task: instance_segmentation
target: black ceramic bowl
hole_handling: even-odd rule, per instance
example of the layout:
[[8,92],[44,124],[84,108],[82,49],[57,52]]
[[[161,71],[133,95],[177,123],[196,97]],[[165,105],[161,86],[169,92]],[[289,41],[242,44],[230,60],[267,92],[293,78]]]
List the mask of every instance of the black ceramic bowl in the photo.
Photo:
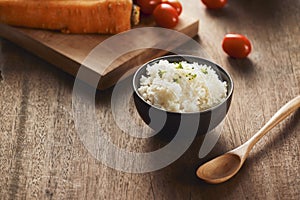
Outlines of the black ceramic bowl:
[[[160,57],[146,63],[139,68],[134,75],[133,79],[134,99],[135,105],[139,114],[145,123],[149,125],[153,129],[158,132],[165,134],[176,134],[179,129],[188,132],[193,131],[197,131],[197,134],[206,134],[220,124],[220,123],[225,117],[230,106],[233,92],[233,82],[230,76],[223,68],[216,64],[212,62],[202,58],[193,56],[185,55],[173,55],[169,56]],[[225,100],[219,104],[209,109],[203,111],[197,112],[186,112],[182,113],[178,112],[170,112],[154,106],[146,102],[140,94],[139,95],[138,89],[140,86],[140,79],[142,75],[146,76],[146,67],[155,63],[162,59],[167,60],[170,62],[175,62],[186,61],[189,63],[195,62],[201,64],[205,64],[212,67],[216,72],[220,80],[227,82],[227,96]]]

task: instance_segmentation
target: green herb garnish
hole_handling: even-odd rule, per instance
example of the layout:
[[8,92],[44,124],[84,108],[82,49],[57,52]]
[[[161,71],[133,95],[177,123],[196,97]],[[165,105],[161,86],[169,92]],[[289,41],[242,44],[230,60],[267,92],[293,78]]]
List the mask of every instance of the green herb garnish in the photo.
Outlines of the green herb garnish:
[[208,74],[208,73],[207,69],[202,68],[202,70],[201,68],[202,73],[207,74]]
[[197,76],[197,74],[193,74],[189,73],[185,76],[188,77],[188,80],[192,80],[196,78]]
[[182,77],[182,76],[178,74],[177,73],[173,79],[173,82],[179,83],[179,82]]
[[167,73],[166,72],[165,70],[159,70],[158,73],[159,77],[162,78],[163,74]]
[[190,75],[189,80],[192,80],[197,77],[197,74],[188,74]]
[[176,67],[176,69],[183,69],[182,63],[180,62],[179,62]]

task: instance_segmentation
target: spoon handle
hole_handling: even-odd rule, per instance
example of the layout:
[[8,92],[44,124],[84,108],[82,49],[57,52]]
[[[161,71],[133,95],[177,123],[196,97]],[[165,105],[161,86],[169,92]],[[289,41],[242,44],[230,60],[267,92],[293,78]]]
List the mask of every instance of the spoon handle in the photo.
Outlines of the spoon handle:
[[246,151],[245,157],[247,157],[249,153],[255,144],[269,131],[275,126],[288,116],[290,114],[296,110],[300,107],[300,95],[298,95],[298,96],[291,100],[278,110],[270,120],[254,135],[245,143],[245,146],[247,146]]

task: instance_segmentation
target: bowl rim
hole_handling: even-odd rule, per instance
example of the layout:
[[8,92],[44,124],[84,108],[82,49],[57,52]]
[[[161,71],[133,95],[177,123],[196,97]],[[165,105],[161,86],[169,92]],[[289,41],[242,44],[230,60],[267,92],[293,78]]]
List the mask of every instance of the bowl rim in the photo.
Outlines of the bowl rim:
[[[211,111],[216,109],[221,106],[228,101],[228,99],[232,96],[234,88],[234,84],[233,80],[231,76],[224,68],[212,61],[198,56],[182,54],[178,54],[174,55],[169,55],[158,57],[147,62],[141,65],[136,71],[133,76],[132,82],[134,93],[145,103],[149,106],[164,112],[176,114],[184,114],[182,115],[189,114],[195,114],[211,112]],[[199,111],[187,112],[183,112],[169,111],[165,109],[156,106],[149,103],[142,97],[138,91],[137,86],[135,83],[135,81],[139,72],[150,64],[163,59],[174,58],[176,57],[187,58],[197,59],[198,60],[203,60],[217,67],[229,80],[231,85],[230,90],[231,91],[227,91],[227,95],[225,99],[220,103],[214,106],[204,110]]]

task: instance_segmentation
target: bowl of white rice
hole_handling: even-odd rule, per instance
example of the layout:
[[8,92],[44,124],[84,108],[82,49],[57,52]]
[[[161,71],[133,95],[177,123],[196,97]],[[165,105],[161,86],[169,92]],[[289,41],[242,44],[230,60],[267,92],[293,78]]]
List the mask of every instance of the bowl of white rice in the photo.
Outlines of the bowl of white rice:
[[139,68],[134,75],[133,79],[134,99],[135,105],[139,114],[145,123],[155,130],[164,134],[169,133],[173,134],[183,127],[189,131],[196,131],[200,134],[207,133],[216,127],[225,117],[230,106],[233,90],[233,82],[230,75],[220,66],[208,60],[198,57],[186,55],[171,55],[154,59],[146,63]]

